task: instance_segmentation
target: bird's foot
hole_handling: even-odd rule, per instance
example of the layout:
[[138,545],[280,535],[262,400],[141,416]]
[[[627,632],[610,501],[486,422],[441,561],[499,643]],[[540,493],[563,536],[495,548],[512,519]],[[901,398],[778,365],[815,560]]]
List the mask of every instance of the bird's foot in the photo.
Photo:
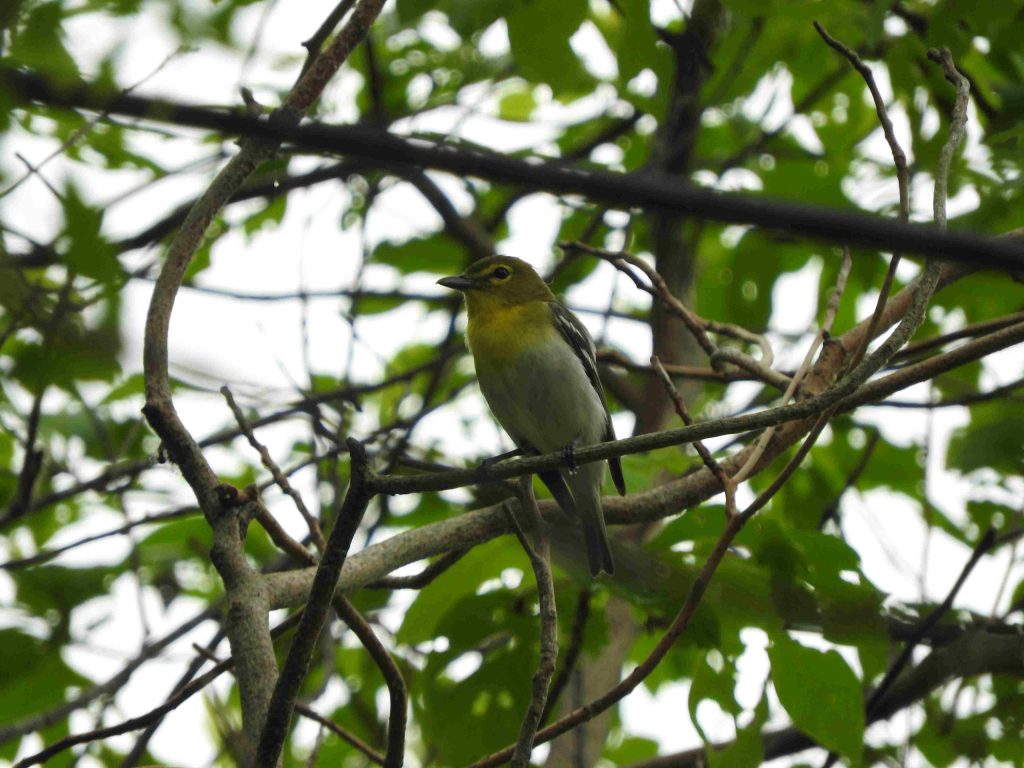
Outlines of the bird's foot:
[[516,449],[495,456],[487,457],[480,461],[476,469],[477,473],[482,477],[488,477],[495,464],[507,459],[523,455],[522,449]]
[[579,466],[576,459],[576,440],[573,441],[565,445],[562,450],[562,455],[568,471],[571,474],[575,474],[579,471]]

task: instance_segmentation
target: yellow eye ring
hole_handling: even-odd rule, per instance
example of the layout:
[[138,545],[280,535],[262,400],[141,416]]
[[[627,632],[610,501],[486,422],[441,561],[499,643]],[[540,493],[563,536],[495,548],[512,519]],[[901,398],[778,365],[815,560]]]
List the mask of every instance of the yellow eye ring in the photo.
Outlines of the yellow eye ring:
[[492,275],[495,278],[499,280],[506,280],[511,276],[511,272],[508,268],[503,266],[500,266],[493,270]]

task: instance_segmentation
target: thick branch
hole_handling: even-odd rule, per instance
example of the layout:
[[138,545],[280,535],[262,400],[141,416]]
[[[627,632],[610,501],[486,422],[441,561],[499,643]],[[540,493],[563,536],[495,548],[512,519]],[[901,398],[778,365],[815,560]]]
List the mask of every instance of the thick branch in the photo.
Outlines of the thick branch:
[[17,100],[38,102],[57,107],[99,110],[279,141],[286,140],[314,150],[365,157],[384,167],[411,165],[473,176],[557,194],[582,194],[590,199],[623,208],[639,207],[699,216],[708,219],[782,229],[833,242],[947,258],[978,265],[1019,269],[1024,268],[1024,244],[987,238],[964,232],[942,232],[930,225],[904,223],[867,214],[832,210],[741,194],[716,192],[655,173],[624,174],[571,167],[559,162],[536,163],[437,142],[409,141],[369,126],[288,125],[262,119],[96,89],[85,83],[56,84],[35,74],[0,71],[0,81]]
[[[397,535],[354,555],[349,561],[339,585],[342,592],[366,585],[407,564],[455,550],[469,548],[512,531],[499,505],[474,511]],[[1018,323],[946,353],[871,382],[840,403],[840,410],[847,410],[879,400],[893,393],[947,371],[1024,341],[1024,323]],[[720,481],[709,471],[704,468],[674,482],[624,498],[609,497],[602,500],[608,524],[629,524],[660,519],[696,505],[721,491]],[[306,569],[270,575],[274,608],[297,604],[306,599],[313,571]],[[792,423],[792,429],[777,437],[762,459],[761,468],[798,440],[810,426]],[[698,423],[682,442],[725,432]],[[721,463],[726,472],[735,472],[747,455],[741,451]],[[637,437],[601,445],[608,455],[623,455],[620,444],[633,444]],[[543,500],[538,504],[543,514],[557,517],[556,504]],[[538,459],[556,467],[562,456],[553,455]],[[741,424],[738,431],[748,431]]]
[[[170,248],[155,285],[146,319],[143,360],[146,402],[143,412],[195,494],[200,507],[213,530],[213,548],[211,557],[227,588],[228,611],[225,625],[237,662],[237,672],[243,712],[243,731],[249,746],[257,742],[270,700],[277,668],[267,624],[267,596],[262,577],[250,567],[243,553],[243,529],[236,514],[222,503],[218,479],[174,407],[168,373],[168,332],[174,303],[188,267],[214,217],[263,161],[274,155],[279,142],[272,137],[248,137],[189,212]],[[288,95],[284,107],[274,112],[268,123],[293,129],[349,54],[365,37],[385,0],[359,0],[347,23],[328,48],[316,57]],[[288,719],[293,706],[288,702]]]

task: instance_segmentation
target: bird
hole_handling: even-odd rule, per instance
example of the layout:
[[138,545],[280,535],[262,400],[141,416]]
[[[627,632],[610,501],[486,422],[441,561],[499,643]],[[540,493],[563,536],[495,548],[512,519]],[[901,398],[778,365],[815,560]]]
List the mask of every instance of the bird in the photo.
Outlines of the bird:
[[[517,448],[514,452],[529,455],[565,451],[566,467],[537,473],[564,512],[581,523],[591,575],[613,574],[614,566],[601,501],[605,462],[593,462],[577,467],[574,457],[576,448],[616,439],[597,366],[594,342],[583,323],[561,303],[530,263],[515,257],[495,255],[476,260],[462,274],[439,279],[437,284],[464,293],[468,317],[466,337],[475,365],[479,387],[490,409]],[[608,459],[613,482],[620,495],[625,495],[625,484],[619,458]]]

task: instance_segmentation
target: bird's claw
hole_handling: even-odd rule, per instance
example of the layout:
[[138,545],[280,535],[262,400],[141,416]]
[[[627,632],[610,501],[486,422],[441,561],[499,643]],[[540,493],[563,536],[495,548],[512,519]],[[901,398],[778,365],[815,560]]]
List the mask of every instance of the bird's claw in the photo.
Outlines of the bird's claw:
[[579,466],[576,459],[576,446],[575,441],[573,441],[564,446],[562,450],[563,459],[570,474],[575,474],[579,471]]
[[477,466],[476,471],[480,477],[489,477],[494,466],[496,464],[507,459],[522,455],[522,452],[519,448],[511,451],[494,456],[487,457],[481,460]]
[[477,475],[485,478],[490,476],[494,465],[498,461],[498,457],[495,457],[486,457],[480,461],[476,468]]

